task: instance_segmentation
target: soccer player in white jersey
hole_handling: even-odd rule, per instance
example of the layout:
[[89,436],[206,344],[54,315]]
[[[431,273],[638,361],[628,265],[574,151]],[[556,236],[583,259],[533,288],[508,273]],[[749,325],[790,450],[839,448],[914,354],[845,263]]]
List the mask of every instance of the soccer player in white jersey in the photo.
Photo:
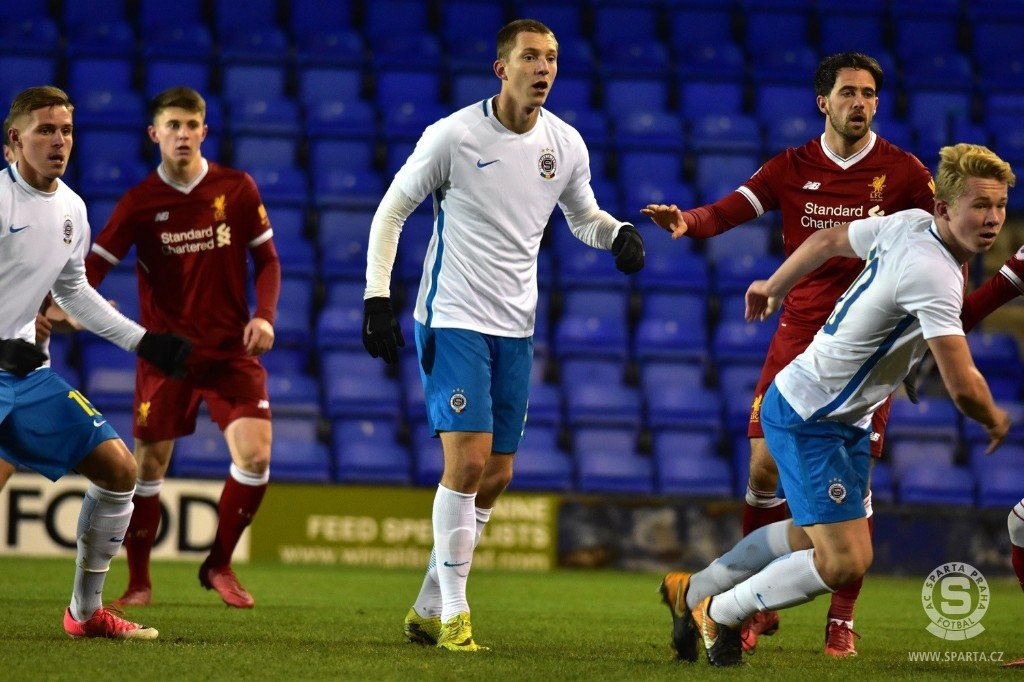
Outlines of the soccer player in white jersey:
[[499,95],[475,103],[428,127],[385,195],[370,229],[365,304],[364,345],[371,354],[393,364],[404,341],[390,302],[390,279],[400,231],[406,218],[427,195],[433,195],[435,219],[415,307],[416,343],[431,428],[441,441],[445,466],[432,508],[434,545],[421,591],[405,619],[405,636],[414,641],[460,652],[480,650],[472,636],[466,585],[475,547],[495,502],[512,478],[512,461],[525,427],[537,294],[537,258],[543,231],[556,204],[560,206],[576,238],[593,247],[612,251],[619,271],[636,273],[644,264],[643,240],[636,229],[599,209],[590,185],[589,153],[579,133],[543,107],[557,73],[558,44],[550,28],[534,20],[516,20],[498,31],[494,72],[501,82]]
[[49,85],[26,89],[15,98],[10,108],[8,139],[17,161],[0,174],[0,252],[5,266],[0,270],[0,431],[0,457],[56,480],[72,469],[91,480],[82,505],[76,534],[78,552],[72,597],[63,619],[64,630],[73,637],[156,639],[157,630],[125,620],[102,605],[102,588],[111,558],[118,552],[131,514],[136,467],[133,456],[100,412],[82,395],[48,367],[47,356],[36,345],[36,314],[48,291],[58,304],[88,328],[124,349],[133,351],[170,374],[178,371],[189,350],[189,343],[180,337],[150,333],[112,308],[87,282],[83,259],[90,245],[89,229],[84,202],[61,181],[72,147],[72,106],[65,92]]
[[973,363],[960,320],[964,285],[961,265],[992,247],[1005,220],[1008,188],[1016,181],[1010,166],[984,146],[963,144],[942,148],[936,183],[934,217],[919,208],[845,223],[810,236],[768,280],[754,281],[746,292],[746,320],[764,319],[774,312],[796,281],[835,255],[865,259],[865,269],[838,300],[833,312],[807,349],[777,374],[763,401],[761,419],[789,501],[793,519],[767,525],[745,537],[734,548],[697,574],[689,575],[679,597],[687,602],[673,626],[690,648],[702,639],[711,665],[735,665],[741,662],[740,623],[755,612],[785,608],[806,602],[864,575],[873,558],[862,498],[868,486],[871,414],[900,384],[913,365],[930,349],[946,387],[960,411],[985,426],[992,452],[1005,437],[1010,425],[1007,413],[995,406],[987,384]]

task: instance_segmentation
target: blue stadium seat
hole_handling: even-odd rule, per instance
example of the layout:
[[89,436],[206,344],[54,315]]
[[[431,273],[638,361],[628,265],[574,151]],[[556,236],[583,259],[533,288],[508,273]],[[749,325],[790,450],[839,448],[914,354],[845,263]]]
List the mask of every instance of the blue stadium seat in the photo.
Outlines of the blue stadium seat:
[[[401,104],[411,101],[426,103],[438,104],[441,90],[441,77],[436,73],[425,71],[397,70],[378,73],[376,78],[375,97],[378,108],[385,113]],[[466,102],[456,106],[463,106],[470,103]]]
[[796,117],[813,123],[796,146],[821,133],[823,115],[818,111],[813,93],[806,85],[772,84],[760,84],[755,95],[755,113],[758,121],[764,125],[769,126],[780,121]]
[[339,30],[352,26],[353,0],[333,0],[329,3],[325,3],[320,0],[290,0],[288,4],[289,13],[288,18],[288,25],[292,34],[297,37],[306,31],[327,30]]
[[[81,170],[77,189],[82,196],[93,198],[119,199],[126,191],[147,176],[150,170],[136,159],[124,159],[120,161],[102,158],[95,160],[87,160],[81,164]],[[97,231],[102,226],[96,226]]]
[[363,312],[360,298],[351,300],[346,304],[336,304],[326,307],[322,310],[317,324],[316,338],[317,349],[321,352],[331,349],[359,350],[362,346],[361,335]]
[[604,87],[603,108],[607,113],[622,116],[628,112],[648,112],[667,111],[668,99],[668,85],[665,80],[650,79],[633,76],[628,78],[617,78],[604,80]]
[[636,276],[636,284],[641,291],[665,291],[706,295],[710,288],[710,280],[707,260],[699,255],[689,253],[682,245],[689,243],[684,240],[678,240],[670,246],[649,251],[646,256],[645,267]]
[[[486,35],[487,43],[493,43],[493,37],[505,23],[505,8],[502,4],[481,0],[449,0],[441,6],[441,35],[448,44],[467,43]],[[477,67],[488,62],[478,62]],[[493,44],[490,49],[493,60]]]
[[[531,382],[529,399],[528,422],[531,426],[548,426],[556,428],[560,426],[562,421],[561,408],[561,393],[557,386],[535,380]],[[535,365],[540,365],[535,355]]]
[[[1018,440],[1011,441],[1007,439],[992,455],[985,454],[989,444],[986,439],[968,443],[968,465],[977,475],[984,470],[994,468],[1013,467],[1024,471],[1024,441]],[[1018,498],[1024,494],[1024,487],[1018,493]]]
[[1020,351],[1017,340],[1014,335],[1007,333],[974,333],[967,336],[969,347],[976,366],[986,376],[1008,375],[1017,378],[1024,376],[1024,365],[1022,365]]
[[717,392],[698,386],[681,385],[667,382],[645,385],[644,397],[647,414],[647,423],[652,430],[665,429],[688,429],[706,432],[717,432],[721,424],[721,401]]
[[413,461],[412,465],[414,485],[436,487],[441,477],[444,463],[441,443],[439,439],[432,437],[432,432],[425,421],[411,424]]
[[276,343],[287,346],[304,346],[308,343],[310,335],[313,281],[307,278],[295,277],[281,278],[280,300],[288,303],[278,307],[275,325]]
[[244,11],[240,11],[239,6],[229,0],[215,0],[213,4],[213,25],[220,34],[239,26],[274,26],[277,22],[277,0],[248,0],[245,5]]
[[624,290],[629,286],[629,280],[615,268],[614,259],[608,251],[591,247],[581,242],[572,235],[568,227],[561,225],[561,221],[556,219],[553,223],[556,231],[553,239],[555,246],[554,251],[559,262],[559,280],[562,285],[569,288],[585,287]]
[[176,475],[183,477],[212,478],[222,479],[228,475],[231,458],[225,439],[217,426],[201,413],[197,420],[196,429],[193,434],[176,440],[172,459]]
[[258,64],[283,65],[288,58],[288,40],[283,31],[275,26],[261,25],[240,25],[220,32],[219,43],[219,59],[221,65],[238,64]]
[[279,374],[289,376],[300,376],[304,373],[307,353],[304,349],[276,347],[269,352],[259,357],[268,374]]
[[299,99],[307,106],[311,108],[324,101],[357,102],[360,98],[363,88],[363,74],[359,69],[353,68],[331,67],[302,68],[297,74]]
[[406,448],[400,444],[359,441],[345,442],[336,440],[333,449],[334,462],[336,473],[335,478],[338,482],[347,483],[377,484],[407,486],[411,481],[410,456]]
[[682,152],[684,144],[683,129],[682,123],[677,116],[662,111],[629,111],[618,117],[615,141],[618,149],[666,151]]
[[269,138],[259,134],[238,134],[233,137],[233,166],[245,170],[260,168],[270,168],[291,167],[296,164],[298,153],[298,141],[294,139],[283,138],[279,137]]
[[624,151],[619,154],[618,175],[620,179],[643,178],[659,182],[677,182],[681,179],[680,160],[680,155],[673,152],[634,151]]
[[230,126],[235,134],[249,134],[267,136],[297,137],[302,133],[301,112],[296,102],[288,99],[251,98],[233,103],[231,110]]
[[350,170],[369,171],[373,168],[377,151],[375,141],[371,139],[318,138],[311,141],[309,147],[309,164],[315,176],[335,170],[342,171]]
[[581,287],[567,291],[564,295],[564,316],[577,317],[594,317],[625,321],[629,302],[629,297],[627,291],[598,287]]
[[106,90],[123,91],[132,90],[134,86],[133,81],[134,64],[132,59],[117,57],[97,57],[77,59],[70,62],[68,70],[68,90],[76,96],[92,90]]
[[181,85],[185,85],[205,94],[209,91],[211,79],[210,67],[204,62],[180,62],[175,59],[163,59],[159,61],[146,61],[144,89],[146,96],[151,97],[169,88]]
[[603,384],[592,381],[569,385],[563,381],[563,395],[565,402],[566,419],[570,427],[627,427],[633,429],[639,428],[641,420],[640,408],[641,404],[641,396],[637,389],[617,384]]
[[689,139],[691,149],[697,153],[732,153],[759,154],[761,149],[761,137],[759,125],[753,117],[743,115],[716,114],[702,117],[692,122]]
[[[763,7],[745,13],[747,30],[744,44],[750,54],[761,54],[779,45],[800,47],[808,44],[809,17],[806,9],[791,11],[776,7]],[[806,72],[800,72],[800,76],[806,79]]]
[[845,51],[860,51],[872,56],[882,48],[885,34],[885,23],[881,16],[862,12],[859,7],[849,11],[825,10],[819,9],[819,47],[822,54],[834,54]]
[[229,64],[222,67],[222,95],[227,102],[235,102],[253,98],[264,98],[271,99],[284,97],[286,70],[283,66],[271,65]]
[[[894,25],[894,46],[898,57],[905,60],[915,55],[940,53],[948,51],[950,46],[956,46],[958,35],[957,8],[953,7],[948,11],[944,11],[940,3],[933,3],[925,10],[912,8],[904,3],[897,3],[892,7],[895,20]],[[910,16],[915,12],[922,12],[921,16]]]
[[715,269],[714,286],[719,295],[738,294],[744,294],[752,281],[760,279],[768,279],[783,263],[784,259],[778,256],[748,253],[740,253],[731,257],[722,257],[715,260]]
[[692,43],[684,39],[682,46],[674,46],[680,54],[676,56],[676,72],[680,84],[697,80],[734,83],[739,84],[744,77],[746,70],[745,56],[741,47],[733,42]]
[[653,492],[653,469],[651,459],[635,454],[635,432],[628,429],[594,429],[577,429],[573,435],[577,477],[577,489],[581,492],[595,492],[633,494],[649,494]]
[[102,17],[109,21],[123,21],[127,20],[126,4],[125,0],[98,0],[87,5],[73,2],[63,3],[62,23],[66,27],[91,21],[95,21],[97,17]]
[[[1016,445],[1024,443],[1024,403],[1017,401],[1005,401],[999,400],[998,403],[1001,408],[1007,411],[1011,420],[1011,427],[1004,443]],[[988,444],[988,436],[983,427],[977,422],[971,419],[963,419],[963,438],[968,447],[973,447],[979,444]]]
[[[692,299],[680,302],[680,307],[674,316],[659,316],[646,313],[637,328],[634,344],[634,358],[639,362],[644,363],[653,360],[685,360],[702,362],[707,359],[707,330],[703,300],[700,296],[680,295],[680,299]],[[646,295],[648,299],[659,295],[650,293]]]
[[379,204],[385,190],[379,174],[372,171],[335,169],[316,173],[313,191],[314,202],[319,209],[359,209],[374,210]]
[[[750,446],[746,431],[747,421],[747,415],[744,415],[742,430],[730,430],[731,444],[730,460],[733,472],[733,495],[743,500],[748,488],[750,460]],[[749,415],[749,402],[747,411]]]
[[602,78],[630,78],[634,77],[645,78],[657,77],[662,80],[669,75],[670,67],[669,52],[663,43],[651,40],[649,36],[642,40],[625,42],[620,39],[614,39],[599,49],[599,54],[616,54],[615,58],[604,61],[602,67]]
[[331,481],[330,460],[328,450],[324,444],[315,442],[295,441],[274,438],[273,447],[273,475],[275,480],[314,483],[326,483]]
[[760,166],[759,157],[755,155],[727,154],[701,154],[696,161],[696,188],[705,202],[717,200],[721,195],[716,196],[716,190],[723,187],[729,187],[731,191],[747,180]]
[[305,128],[307,136],[311,138],[332,136],[330,137],[371,138],[375,135],[377,128],[375,108],[369,103],[359,100],[324,100],[308,106]]
[[772,321],[753,323],[727,321],[719,324],[714,332],[711,347],[712,354],[719,365],[726,363],[749,364],[762,364],[777,323]]
[[450,100],[453,107],[459,109],[490,98],[497,94],[500,88],[500,82],[494,75],[480,75],[476,72],[469,74],[458,74],[452,79],[451,94]]
[[627,42],[639,42],[649,40],[657,34],[657,13],[654,7],[642,6],[638,3],[612,3],[598,3],[594,9],[594,38],[597,45],[610,44],[616,41]]
[[669,42],[673,45],[693,44],[698,45],[719,45],[732,43],[734,37],[734,16],[728,4],[718,5],[706,3],[695,3],[691,6],[679,6],[671,7],[668,12],[669,25]]
[[[901,478],[906,470],[919,465],[952,466],[956,456],[956,443],[942,439],[930,439],[926,437],[910,437],[899,434],[893,435],[888,427],[886,433],[889,456],[889,463],[897,479]],[[890,427],[893,419],[890,417]]]
[[804,116],[785,116],[765,123],[765,149],[767,153],[772,154],[778,153],[788,148],[797,148],[821,132],[821,119]]
[[554,342],[556,354],[561,358],[569,357],[582,358],[606,358],[624,361],[628,355],[628,333],[624,318],[604,317],[593,315],[585,315],[567,314],[556,324]]
[[410,141],[418,140],[425,128],[449,114],[449,110],[440,104],[414,101],[408,101],[399,104],[388,110],[385,114],[382,130],[382,135],[385,141],[399,140]]
[[902,81],[904,86],[915,90],[928,89],[955,92],[969,92],[973,85],[974,75],[970,60],[964,55],[957,53],[942,52],[910,55],[906,59],[902,73]]
[[317,29],[304,31],[294,36],[295,42],[295,63],[300,70],[314,66],[323,66],[362,67],[366,59],[366,48],[361,33],[350,29]]
[[977,62],[976,74],[979,88],[982,92],[1005,91],[1010,90],[1018,94],[1024,91],[1024,59],[1014,56],[1006,55],[999,59],[995,60]]
[[656,472],[657,489],[660,494],[711,497],[729,497],[733,488],[733,472],[728,462],[717,457],[699,456],[691,452],[685,452],[681,456],[661,458],[656,455],[654,459]]
[[267,385],[274,416],[315,417],[319,415],[319,395],[317,383],[313,378],[303,375],[272,374],[268,376]]
[[364,29],[368,38],[374,40],[395,34],[403,35],[420,34],[426,34],[429,30],[428,26],[427,5],[416,0],[379,0],[366,6],[366,22]]
[[116,205],[116,200],[110,199],[98,199],[87,201],[87,207],[88,217],[92,234],[97,235],[105,226]]
[[27,55],[55,57],[60,47],[60,33],[56,24],[51,18],[44,16],[17,18],[9,17],[0,27],[0,52],[18,55]]
[[[414,351],[411,347],[415,345],[413,338],[415,332],[409,328],[409,335],[405,337],[410,356],[399,365],[405,416],[410,422],[427,421],[427,411],[421,375],[421,370]],[[406,325],[402,325],[404,335]],[[412,319],[410,315],[405,319]]]
[[[407,71],[411,69],[417,71],[435,73],[442,68],[442,52],[439,39],[431,33],[413,33],[411,34],[394,34],[375,40],[373,44],[372,67],[373,72],[378,74],[390,71]],[[416,54],[415,66],[410,65],[409,55]]]
[[978,493],[977,502],[979,507],[1005,509],[1013,506],[1019,502],[1024,490],[1024,469],[1020,464],[1014,465],[993,464],[977,472]]
[[913,404],[908,400],[898,399],[893,401],[886,432],[887,436],[894,439],[903,438],[920,438],[936,440],[944,440],[950,443],[955,443],[959,437],[959,414],[950,400],[939,398],[922,398],[919,404]]
[[719,390],[723,397],[738,396],[746,401],[748,409],[760,377],[761,370],[760,366],[741,365],[737,366],[725,366],[719,368],[718,379]]
[[136,37],[131,25],[125,21],[115,20],[103,17],[98,20],[94,17],[87,21],[75,24],[66,33],[67,43],[65,47],[65,55],[70,60],[92,57],[107,57],[130,58],[134,56]]
[[760,83],[797,84],[807,85],[808,74],[814,73],[819,60],[817,52],[807,45],[787,45],[783,43],[777,47],[770,47],[756,53],[752,71],[754,81]]
[[624,369],[622,363],[610,360],[580,359],[574,359],[570,358],[560,363],[560,379],[563,387],[569,387],[590,382],[619,385],[622,381]]
[[581,3],[571,2],[539,2],[531,0],[525,0],[517,3],[517,10],[513,13],[518,17],[532,17],[542,22],[551,29],[560,43],[570,44],[582,40],[583,9]]
[[[720,261],[734,258],[737,253],[757,257],[764,257],[769,253],[770,249],[773,216],[767,215],[729,230],[722,234],[718,235],[706,243],[706,258],[716,264]],[[706,198],[713,201],[736,189],[737,185],[728,190],[723,187],[720,195],[711,195]]]
[[[106,408],[128,410],[132,410],[135,384],[135,374],[134,363],[120,367],[110,367],[87,365],[83,363],[84,367],[83,374],[84,378],[85,392],[91,402],[98,406],[101,411]],[[98,345],[93,343],[89,347]]]
[[873,460],[874,464],[871,470],[870,479],[870,489],[873,503],[878,502],[891,503],[895,502],[895,489],[892,471],[888,465],[878,460]]
[[212,34],[199,18],[189,22],[182,19],[173,25],[168,25],[164,23],[148,26],[144,24],[141,29],[142,44],[140,48],[144,62],[148,65],[154,60],[168,60],[179,64],[207,62],[213,54],[214,44]]
[[320,213],[318,239],[322,254],[322,263],[324,275],[333,279],[362,279],[365,275],[365,267],[367,236],[373,213],[365,211],[329,210]]
[[525,437],[520,444],[515,457],[515,472],[510,486],[511,490],[533,490],[570,491],[573,486],[573,468],[571,458],[558,447],[556,429],[532,426],[527,429]]
[[964,468],[953,466],[943,466],[930,463],[914,465],[902,473],[899,480],[899,499],[902,504],[950,505],[973,506],[975,481],[970,471]]
[[55,83],[56,64],[54,58],[39,56],[25,56],[2,54],[0,58],[0,93],[7,93],[10,99],[24,89],[43,83]]
[[75,99],[74,123],[76,128],[91,129],[105,128],[112,129],[136,126],[147,120],[145,104],[140,96],[133,91],[121,91],[105,89],[89,90]]
[[384,363],[369,356],[364,352],[353,351],[349,352],[331,352],[323,355],[321,377],[326,414],[330,418],[397,418],[399,413],[399,387],[397,382],[387,376]]
[[[286,167],[272,167],[254,168],[249,171],[257,185],[261,197],[265,204],[272,203],[284,210],[287,206],[296,211],[306,206],[308,198],[308,180],[305,172],[299,169],[285,166]],[[279,236],[277,216],[271,215],[272,221],[275,231],[275,237]]]

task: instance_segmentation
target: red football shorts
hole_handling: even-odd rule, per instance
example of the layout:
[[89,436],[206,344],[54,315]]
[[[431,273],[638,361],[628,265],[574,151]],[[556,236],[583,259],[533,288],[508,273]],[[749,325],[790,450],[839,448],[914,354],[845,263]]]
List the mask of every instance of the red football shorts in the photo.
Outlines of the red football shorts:
[[[762,370],[752,403],[748,429],[748,438],[764,438],[760,420],[760,406],[765,393],[777,374],[782,369],[807,348],[813,339],[813,335],[780,326],[773,337]],[[892,395],[875,411],[872,419],[871,456],[877,458],[881,457],[884,440],[884,433],[892,403]]]
[[187,364],[187,375],[183,380],[166,376],[150,363],[138,359],[134,403],[134,437],[146,440],[169,440],[194,433],[200,400],[205,401],[213,421],[223,430],[235,419],[246,417],[271,419],[269,399],[266,386],[267,373],[258,359],[250,355],[216,360],[204,360]]

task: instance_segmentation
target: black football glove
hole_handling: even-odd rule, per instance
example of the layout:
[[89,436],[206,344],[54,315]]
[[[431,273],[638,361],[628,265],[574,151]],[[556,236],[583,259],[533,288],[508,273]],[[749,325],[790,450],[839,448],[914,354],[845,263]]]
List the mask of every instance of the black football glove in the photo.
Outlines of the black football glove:
[[397,363],[398,357],[397,348],[406,346],[403,334],[392,308],[390,297],[372,297],[364,300],[364,323],[362,335],[364,347],[373,358],[381,357],[389,364]]
[[627,275],[636,273],[644,266],[645,258],[644,244],[641,236],[634,226],[627,223],[620,228],[612,246],[612,252],[614,256],[617,269]]
[[181,378],[185,376],[184,362],[191,352],[192,348],[190,343],[185,337],[172,333],[156,333],[147,331],[140,342],[136,352],[141,357],[154,365],[165,374],[172,377]]
[[0,341],[0,368],[18,377],[23,377],[39,367],[47,360],[47,355],[32,344],[22,339],[5,339]]

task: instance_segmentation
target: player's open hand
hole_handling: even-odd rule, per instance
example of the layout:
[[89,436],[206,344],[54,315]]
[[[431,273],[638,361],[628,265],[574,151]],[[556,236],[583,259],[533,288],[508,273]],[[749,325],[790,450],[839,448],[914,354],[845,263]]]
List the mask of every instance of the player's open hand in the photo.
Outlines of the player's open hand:
[[273,347],[275,336],[273,326],[265,319],[258,317],[254,317],[249,322],[244,329],[243,340],[246,348],[246,352],[250,355],[260,355],[265,353]]
[[671,233],[672,238],[675,239],[685,234],[688,229],[681,211],[675,204],[671,205],[660,205],[651,204],[641,209],[641,213],[651,218],[653,222],[663,229]]
[[758,321],[763,321],[769,317],[780,307],[780,297],[771,295],[767,280],[756,280],[749,287],[745,295],[745,321],[749,322]]
[[991,454],[1000,446],[1007,435],[1011,425],[1011,421],[1007,412],[996,407],[996,415],[997,417],[995,425],[990,427],[986,426],[985,429],[989,439],[989,443],[984,454],[988,455]]

